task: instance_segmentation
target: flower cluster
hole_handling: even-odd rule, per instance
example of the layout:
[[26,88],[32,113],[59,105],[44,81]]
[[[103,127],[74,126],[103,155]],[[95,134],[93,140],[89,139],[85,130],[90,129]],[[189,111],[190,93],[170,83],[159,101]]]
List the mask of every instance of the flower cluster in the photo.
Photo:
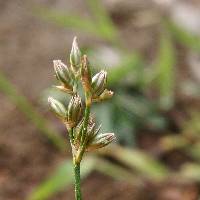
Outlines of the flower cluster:
[[[77,43],[77,38],[75,37],[73,41],[72,47],[70,55],[70,66],[65,65],[61,60],[53,60],[55,75],[59,83],[59,85],[55,87],[62,91],[71,95],[71,99],[67,107],[57,100],[51,97],[48,98],[49,103],[52,111],[59,117],[66,126],[69,133],[70,140],[73,150],[74,157],[78,157],[79,161],[81,160],[84,152],[94,150],[105,146],[111,142],[115,139],[115,135],[112,133],[108,133],[100,134],[100,125],[97,129],[94,119],[91,117],[90,110],[91,104],[94,102],[100,102],[109,99],[113,96],[113,92],[106,89],[107,76],[107,72],[103,70],[96,74],[92,77],[90,69],[90,65],[88,59],[86,55],[82,55]],[[79,82],[83,83],[82,84],[83,90],[85,94],[85,102],[83,105],[81,98],[78,94],[78,90]]]

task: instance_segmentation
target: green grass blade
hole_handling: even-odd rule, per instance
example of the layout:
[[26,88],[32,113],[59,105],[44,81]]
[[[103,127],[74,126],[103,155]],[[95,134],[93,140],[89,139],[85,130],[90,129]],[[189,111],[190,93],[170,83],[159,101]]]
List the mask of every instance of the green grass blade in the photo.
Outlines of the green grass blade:
[[95,22],[97,25],[98,29],[102,35],[103,38],[107,39],[112,42],[117,42],[118,44],[118,36],[117,29],[113,23],[111,19],[106,10],[102,4],[101,1],[97,0],[87,0],[88,5],[90,9],[90,10],[95,18],[96,19]]
[[165,22],[166,27],[174,37],[176,40],[177,41],[183,45],[184,45],[189,48],[190,48],[195,51],[200,52],[200,37],[191,33],[188,32],[179,26],[174,23],[169,21],[165,21],[164,24]]
[[[49,177],[42,183],[33,191],[28,199],[31,200],[45,200],[54,195],[58,192],[66,189],[73,184],[74,180],[73,167],[72,161],[71,160],[67,160],[67,161],[63,163],[58,167],[54,173],[54,174]],[[81,174],[82,178],[84,178],[93,170],[94,166],[94,161],[96,161],[92,158],[89,157],[84,159],[81,165]]]
[[24,113],[27,118],[35,125],[40,132],[42,134],[47,138],[48,138],[50,142],[51,142],[57,147],[61,150],[64,150],[65,146],[64,140],[63,140],[61,136],[59,136],[50,124],[48,120],[47,120],[39,113],[36,110],[31,104],[26,97],[19,93],[14,85],[0,72],[0,91],[4,93],[17,107],[20,111]]
[[160,48],[158,54],[158,59],[156,65],[157,75],[156,80],[156,84],[157,84],[159,88],[160,98],[160,107],[167,110],[173,106],[174,100],[174,95],[175,75],[175,67],[174,69],[175,61],[174,48],[172,44],[171,40],[168,34],[162,34],[160,44]]
[[113,163],[108,161],[104,159],[98,158],[96,158],[95,170],[106,175],[111,177],[115,179],[116,180],[124,181],[133,183],[134,182],[138,181],[138,178],[132,173],[126,169],[125,168]]
[[126,148],[125,148],[118,146],[112,146],[112,148],[107,148],[107,152],[106,150],[104,154],[109,155],[126,165],[135,171],[135,170],[139,172],[140,174],[153,179],[156,180],[160,180],[166,178],[169,174],[170,171],[169,170],[166,166],[157,161],[146,154],[142,152],[137,150],[133,150]]
[[136,53],[132,54],[134,55],[130,55],[126,57],[125,57],[120,65],[113,68],[107,70],[109,74],[108,85],[112,86],[118,83],[126,78],[126,76],[130,75],[132,73],[136,72],[138,67],[142,67],[142,60],[138,54]]
[[99,35],[98,28],[97,30],[96,26],[91,20],[82,18],[81,16],[77,16],[73,14],[66,14],[58,12],[58,11],[46,8],[41,8],[35,7],[34,11],[33,9],[34,14],[46,20],[51,21],[55,23],[60,26],[68,28],[75,29],[81,31],[83,31],[95,34],[95,35]]

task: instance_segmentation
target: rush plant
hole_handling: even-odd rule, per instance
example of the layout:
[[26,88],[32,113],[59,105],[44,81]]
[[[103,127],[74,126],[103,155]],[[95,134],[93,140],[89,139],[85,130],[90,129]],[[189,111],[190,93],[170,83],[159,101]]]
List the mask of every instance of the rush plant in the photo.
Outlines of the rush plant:
[[[69,102],[67,107],[63,104],[57,100],[51,97],[48,98],[49,103],[51,109],[62,122],[66,127],[68,133],[72,151],[74,169],[75,185],[75,196],[76,200],[81,200],[80,168],[81,161],[85,152],[92,151],[103,147],[107,145],[112,142],[115,138],[114,133],[99,133],[101,126],[96,127],[95,118],[91,114],[91,107],[94,102],[98,103],[111,98],[113,96],[113,92],[107,89],[106,88],[107,76],[107,72],[103,70],[96,74],[92,77],[90,66],[88,59],[86,55],[82,55],[78,46],[76,36],[73,41],[69,62],[70,62],[70,66],[65,65],[61,60],[53,60],[54,65],[55,75],[59,83],[59,85],[55,87],[61,91],[66,93],[66,95],[71,95],[71,99]],[[81,97],[82,91],[79,89],[80,85],[84,94],[84,101]]]

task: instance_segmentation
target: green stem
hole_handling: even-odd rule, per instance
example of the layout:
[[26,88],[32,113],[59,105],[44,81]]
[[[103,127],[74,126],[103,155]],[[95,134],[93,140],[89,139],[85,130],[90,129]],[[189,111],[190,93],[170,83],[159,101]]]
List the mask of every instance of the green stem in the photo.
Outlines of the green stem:
[[90,110],[91,104],[89,103],[89,104],[87,103],[88,101],[90,102],[90,100],[88,100],[87,95],[86,96],[86,106],[84,116],[83,129],[81,137],[81,145],[77,153],[76,163],[77,161],[78,163],[81,162],[83,155],[85,151],[86,144],[86,140],[87,128],[90,114]]
[[85,140],[87,129],[89,119],[90,111],[90,106],[88,106],[86,105],[84,116],[83,130],[82,134],[81,143],[83,144]]
[[71,128],[67,131],[69,132],[69,136],[71,144],[73,144],[74,137],[73,136],[73,128]]
[[80,165],[83,155],[85,151],[86,143],[86,139],[87,129],[90,113],[91,101],[91,97],[85,91],[85,96],[86,106],[84,116],[83,129],[81,137],[81,145],[76,155],[73,155],[74,163],[74,167],[75,185],[75,198],[76,200],[80,200],[82,199],[81,194],[80,176]]
[[80,181],[81,183],[80,176],[80,163],[74,163],[74,170],[75,184],[75,198],[76,200],[80,200],[82,199],[81,190]]

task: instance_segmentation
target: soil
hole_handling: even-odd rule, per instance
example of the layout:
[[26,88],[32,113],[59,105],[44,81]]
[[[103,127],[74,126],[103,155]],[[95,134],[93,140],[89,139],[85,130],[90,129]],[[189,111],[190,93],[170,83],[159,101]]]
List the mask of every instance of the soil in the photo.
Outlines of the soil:
[[[43,115],[48,117],[49,113],[45,113],[45,108],[38,106],[38,99],[42,92],[52,84],[52,59],[65,59],[67,51],[70,47],[74,32],[57,26],[53,23],[47,22],[34,15],[32,8],[36,4],[58,9],[63,10],[80,12],[87,17],[89,14],[85,6],[84,1],[78,0],[77,1],[63,0],[56,1],[50,0],[32,0],[28,1],[22,0],[0,0],[0,7],[0,67],[1,71],[14,83],[21,93],[27,96],[31,103],[37,106],[39,110],[44,110]],[[64,153],[60,153],[50,144],[44,141],[41,135],[36,128],[9,100],[6,96],[0,93],[0,103],[1,107],[0,118],[0,200],[21,200],[26,199],[29,193],[56,168],[57,165],[70,155],[69,149]],[[197,200],[199,195],[199,188],[197,183],[183,183],[167,181],[159,185],[145,180],[142,186],[114,180],[109,177],[94,171],[82,182],[83,188],[84,199],[91,200],[175,200]],[[145,29],[146,32],[140,28],[129,28],[125,22],[129,16],[117,15],[121,19],[117,19],[115,11],[112,14],[114,20],[123,30],[120,34],[127,36],[127,45],[140,50],[146,55],[148,51],[147,46],[151,53],[146,57],[151,57],[156,53],[151,51],[153,45],[155,41],[154,26],[150,28]],[[154,151],[154,147],[157,142],[157,138],[149,140],[148,135],[144,134],[139,140],[142,148],[148,151]],[[74,199],[73,187],[61,192],[50,199],[55,200]],[[79,33],[78,35],[82,44],[93,43],[98,44],[100,41],[85,34],[84,36]],[[64,136],[63,129],[59,124],[59,122],[53,122]],[[170,160],[170,155],[166,155],[167,158],[163,158],[170,167]],[[131,39],[133,32],[142,39]],[[145,140],[151,141],[146,145]]]

